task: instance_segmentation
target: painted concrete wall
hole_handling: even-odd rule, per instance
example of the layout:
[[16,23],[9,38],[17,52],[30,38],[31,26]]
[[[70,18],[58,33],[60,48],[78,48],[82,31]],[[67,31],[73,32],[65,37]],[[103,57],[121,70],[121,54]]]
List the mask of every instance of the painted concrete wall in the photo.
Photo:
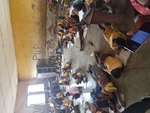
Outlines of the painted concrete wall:
[[19,77],[20,80],[24,80],[36,77],[36,67],[37,59],[41,59],[45,57],[45,46],[46,48],[45,42],[46,32],[45,28],[46,20],[46,0],[10,0],[10,4],[12,21],[14,36],[15,47],[16,53],[17,64]]
[[55,55],[55,49],[57,48],[58,44],[58,39],[56,35],[56,27],[59,11],[60,13],[59,8],[59,4],[56,4],[52,6],[52,5],[47,4],[47,8],[46,17],[47,17],[46,22],[46,58],[50,58],[48,57]]

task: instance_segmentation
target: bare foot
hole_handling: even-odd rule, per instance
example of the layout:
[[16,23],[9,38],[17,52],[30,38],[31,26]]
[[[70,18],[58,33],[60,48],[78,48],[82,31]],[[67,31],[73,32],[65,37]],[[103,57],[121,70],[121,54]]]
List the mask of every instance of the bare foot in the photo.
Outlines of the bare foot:
[[134,35],[134,32],[132,31],[130,31],[125,34],[129,35]]

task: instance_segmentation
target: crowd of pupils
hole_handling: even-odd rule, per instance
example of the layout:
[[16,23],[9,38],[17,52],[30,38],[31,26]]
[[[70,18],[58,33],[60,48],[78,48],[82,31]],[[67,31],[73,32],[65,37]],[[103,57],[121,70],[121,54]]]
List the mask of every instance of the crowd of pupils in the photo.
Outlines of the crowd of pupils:
[[[116,113],[118,113],[121,106],[125,106],[125,103],[121,99],[118,92],[119,92],[117,88],[113,83],[110,78],[113,77],[116,79],[120,78],[121,74],[125,67],[120,59],[112,55],[108,54],[101,54],[98,50],[94,50],[90,56],[94,56],[97,64],[97,67],[91,66],[90,64],[87,72],[90,73],[91,76],[95,82],[96,86],[91,93],[90,93],[94,103],[90,103],[86,102],[84,108],[84,113],[88,109],[93,113],[106,113],[108,112],[103,109],[104,108],[108,107]],[[113,27],[114,22],[110,23],[102,22],[98,23],[99,27],[103,32],[103,36],[104,38],[108,43],[113,50],[119,50],[123,48],[125,44],[128,40],[126,35],[134,35],[134,34],[144,23],[149,22],[150,22],[150,4],[149,0],[130,0],[131,3],[134,8],[135,14],[135,23],[134,23],[132,28],[126,34],[122,32],[117,28]],[[82,21],[82,23],[79,22],[79,18],[77,14],[73,13],[70,17],[70,15],[60,16],[57,23],[57,35],[59,39],[62,44],[67,44],[70,40],[74,45],[74,38],[76,35],[76,33],[82,29],[82,25],[86,24],[86,22]],[[78,85],[79,84],[88,82],[87,77],[86,77],[84,72],[79,68],[72,74],[72,67],[73,69],[71,62],[67,62],[62,69],[63,74],[64,75],[59,78],[59,85],[65,86],[66,85],[70,86],[69,85],[70,79],[72,78],[74,79],[76,84]],[[82,87],[79,87],[75,86],[65,91],[59,90],[61,91],[56,92],[54,96],[57,104],[61,105],[62,106],[69,107],[71,110],[73,107],[73,99],[79,99],[82,94]],[[150,108],[150,99],[145,99],[141,101],[141,102],[133,104],[123,111],[123,113],[145,113],[146,110]],[[76,0],[72,2],[75,12],[77,12],[85,8],[85,2],[90,6],[91,3],[92,5],[93,0]],[[111,0],[103,0],[104,5],[102,9],[103,9],[103,13],[108,13],[108,15],[112,15],[116,12],[111,2]],[[66,113],[65,109],[61,110],[60,109],[60,113]],[[72,100],[71,100],[66,97],[71,96],[72,96]],[[100,68],[99,69],[99,71],[96,71],[96,68]],[[56,65],[60,65],[61,61]],[[141,107],[143,108],[139,108],[139,103]],[[106,18],[104,19],[108,19],[110,18]]]

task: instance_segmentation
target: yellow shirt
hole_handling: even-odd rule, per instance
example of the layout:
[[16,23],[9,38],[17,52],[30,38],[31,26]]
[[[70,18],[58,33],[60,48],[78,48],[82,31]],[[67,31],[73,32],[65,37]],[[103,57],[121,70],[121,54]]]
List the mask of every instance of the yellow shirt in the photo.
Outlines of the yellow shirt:
[[69,33],[68,32],[67,37],[70,41],[73,37],[72,38],[72,33]]
[[102,90],[103,93],[111,97],[113,92],[116,92],[117,90],[117,89],[112,82],[109,82]]
[[58,21],[57,24],[58,25],[63,25],[63,22],[62,21]]
[[117,50],[118,48],[118,47],[114,42],[113,44],[113,39],[115,39],[119,37],[124,39],[125,41],[127,39],[125,34],[124,34],[121,32],[120,32],[118,28],[113,28],[110,26],[108,26],[104,32],[103,35],[105,39],[109,44],[110,46],[113,50]]
[[110,72],[114,69],[123,67],[122,66],[122,61],[118,58],[110,56],[108,56],[105,60],[104,65],[106,68],[106,73],[107,71],[110,75]]
[[72,23],[73,22],[74,22],[73,18],[68,15],[65,15],[65,19],[68,21]]
[[69,77],[69,73],[67,72],[65,72],[64,75],[65,77]]
[[93,3],[94,0],[86,0],[84,1],[88,4],[86,5],[91,5],[89,4]]
[[78,31],[74,28],[70,28],[68,31],[68,32],[76,34],[77,32]]
[[63,103],[63,105],[68,106],[72,107],[70,106],[72,106],[72,101],[68,99],[66,99],[62,101]]
[[99,110],[97,111],[95,112],[97,113],[103,113]]

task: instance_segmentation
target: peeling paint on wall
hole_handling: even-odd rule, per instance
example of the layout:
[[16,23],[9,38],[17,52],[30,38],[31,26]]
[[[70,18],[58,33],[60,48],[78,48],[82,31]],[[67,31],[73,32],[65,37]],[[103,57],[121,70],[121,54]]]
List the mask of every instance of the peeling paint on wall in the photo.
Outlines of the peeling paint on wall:
[[36,77],[36,68],[37,60],[40,59],[44,59],[54,55],[55,53],[55,49],[57,48],[58,44],[58,39],[56,36],[56,26],[58,15],[58,11],[59,7],[58,4],[52,5],[48,4],[46,0],[26,0],[22,1],[18,0],[10,0],[11,13],[14,36],[15,45],[17,62],[18,69],[19,79],[22,80],[28,79]]
[[41,59],[45,58],[46,36],[46,27],[45,29],[46,23],[46,8],[47,0],[10,0],[10,6],[11,12],[12,22],[14,37],[15,46],[17,63],[19,78],[19,79],[23,80],[32,78],[36,77],[36,67],[37,59]]
[[58,38],[56,36],[56,31],[55,33],[56,29],[56,25],[58,16],[58,4],[54,5],[47,4],[47,16],[46,20],[47,18],[46,23],[46,57],[49,58],[50,56],[54,56],[55,54],[55,49],[57,48],[58,44]]

